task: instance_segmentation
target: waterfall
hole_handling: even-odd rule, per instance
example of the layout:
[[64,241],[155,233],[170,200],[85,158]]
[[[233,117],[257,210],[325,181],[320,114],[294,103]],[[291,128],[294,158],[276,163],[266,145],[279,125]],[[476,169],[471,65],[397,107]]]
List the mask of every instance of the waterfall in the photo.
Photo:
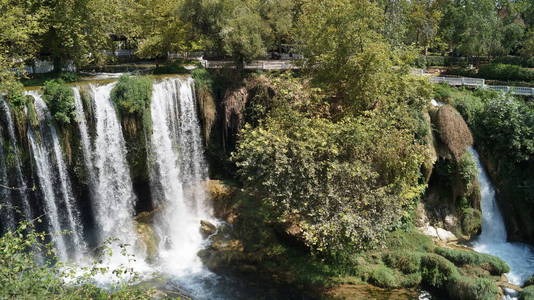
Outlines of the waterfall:
[[[93,97],[94,113],[96,121],[96,134],[93,147],[90,145],[86,125],[80,117],[79,123],[82,134],[82,142],[85,155],[85,161],[93,175],[92,184],[93,197],[92,201],[100,242],[113,238],[119,239],[120,243],[135,246],[137,235],[133,222],[135,197],[132,186],[129,167],[126,160],[127,152],[120,122],[110,98],[110,94],[114,84],[100,86],[91,86],[90,91]],[[131,253],[138,255],[140,253]]]
[[151,187],[157,212],[155,217],[154,226],[160,238],[159,252],[161,271],[169,275],[178,285],[187,287],[194,296],[200,299],[211,299],[215,297],[212,293],[213,289],[206,286],[206,282],[216,281],[214,274],[205,269],[197,254],[203,245],[203,239],[199,231],[199,224],[201,219],[211,219],[211,208],[206,202],[205,185],[207,178],[207,166],[205,162],[196,105],[193,95],[193,79],[171,78],[154,84],[151,108],[152,125],[150,169]]
[[15,218],[14,213],[10,186],[7,171],[6,153],[5,153],[4,149],[7,148],[3,136],[0,135],[0,207],[0,229],[4,231],[11,230],[15,229]]
[[189,273],[198,271],[203,267],[196,254],[200,248],[203,240],[198,228],[201,218],[209,218],[210,214],[208,207],[205,203],[204,184],[207,177],[206,166],[204,162],[200,132],[192,88],[192,79],[185,79],[173,78],[154,84],[151,108],[151,114],[153,122],[153,132],[151,138],[151,181],[154,202],[161,210],[157,217],[155,226],[161,238],[160,249],[160,256],[172,273],[178,274],[182,271]]
[[[19,150],[17,144],[17,139],[15,133],[15,128],[10,108],[3,99],[0,103],[5,117],[6,127],[7,125],[8,138],[10,141],[10,150],[12,154],[15,172],[16,172],[14,180],[16,190],[11,192],[12,200],[16,197],[20,200],[20,204],[17,206],[22,206],[22,211],[26,220],[32,220],[32,214],[30,205],[28,199],[26,182],[23,175],[19,153]],[[11,201],[10,205],[14,205],[14,201]]]
[[[39,94],[31,91],[30,95],[34,96],[36,109],[39,120],[39,131],[37,134],[31,130],[27,133],[36,165],[36,169],[46,209],[46,217],[49,223],[51,236],[57,250],[58,258],[64,261],[71,259],[78,260],[85,251],[85,247],[78,210],[74,200],[61,146],[56,130],[52,123],[52,118],[45,103]],[[67,231],[66,234],[61,231]]]
[[511,270],[507,277],[512,284],[520,285],[526,281],[534,272],[534,253],[529,246],[521,243],[511,243],[507,242],[507,235],[504,220],[495,198],[495,191],[487,174],[481,163],[478,153],[472,147],[469,150],[476,162],[478,169],[478,173],[482,197],[481,207],[482,211],[482,232],[473,243],[474,249],[478,252],[494,255],[502,259],[510,266]]

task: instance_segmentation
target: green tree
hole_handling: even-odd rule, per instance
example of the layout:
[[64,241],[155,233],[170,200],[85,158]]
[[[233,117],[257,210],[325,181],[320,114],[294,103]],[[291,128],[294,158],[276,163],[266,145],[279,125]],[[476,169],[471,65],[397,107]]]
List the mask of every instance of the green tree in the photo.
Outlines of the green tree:
[[383,12],[375,3],[364,0],[321,0],[305,2],[302,8],[302,14],[297,25],[298,31],[297,41],[305,58],[303,67],[306,72],[313,77],[316,85],[334,93],[334,98],[346,107],[351,107],[357,110],[370,110],[382,107],[391,99],[388,87],[394,82],[397,75],[393,68],[394,63],[402,64],[401,60],[393,60],[396,56],[381,33],[383,26]]
[[408,35],[409,41],[424,49],[426,55],[429,47],[432,47],[438,31],[442,14],[435,1],[423,0],[410,1],[410,5],[408,13]]
[[305,243],[316,251],[336,256],[346,251],[361,250],[378,244],[385,233],[399,224],[402,218],[407,216],[407,209],[421,192],[423,187],[417,184],[422,156],[420,146],[413,143],[413,139],[407,131],[396,129],[392,122],[384,121],[384,114],[369,118],[346,118],[338,122],[301,113],[291,108],[276,108],[258,128],[246,127],[234,156],[246,187],[263,201],[278,222],[296,224],[303,229]]
[[497,16],[496,4],[494,0],[453,0],[445,4],[444,9],[444,13],[440,27],[442,38],[449,44],[450,50],[462,55],[475,56],[492,55],[502,53],[502,20]]
[[2,18],[0,25],[0,94],[9,93],[11,90],[16,89],[16,83],[17,75],[21,75],[21,73],[17,73],[12,69],[17,68],[19,72],[24,72],[22,68],[27,61],[33,58],[37,51],[38,45],[35,38],[44,31],[42,22],[48,11],[41,5],[40,1],[35,1],[27,0],[23,1],[15,0],[0,0],[0,14]]
[[102,63],[106,58],[102,51],[108,49],[112,49],[111,38],[111,34],[116,32],[122,26],[119,22],[124,19],[122,13],[125,6],[125,0],[53,0],[45,2],[51,13],[45,23],[47,31],[41,40],[42,52],[50,55],[53,59],[57,71],[64,65],[66,61],[71,60],[78,66],[82,66],[91,63]]
[[181,17],[180,13],[183,4],[183,0],[173,0],[169,1],[159,0],[142,0],[140,1],[131,1],[129,7],[125,7],[132,19],[133,26],[129,29],[127,34],[131,39],[136,41],[138,46],[137,55],[144,58],[166,58],[168,53],[185,52],[193,51],[199,49],[200,45],[192,34],[192,25],[184,22]]

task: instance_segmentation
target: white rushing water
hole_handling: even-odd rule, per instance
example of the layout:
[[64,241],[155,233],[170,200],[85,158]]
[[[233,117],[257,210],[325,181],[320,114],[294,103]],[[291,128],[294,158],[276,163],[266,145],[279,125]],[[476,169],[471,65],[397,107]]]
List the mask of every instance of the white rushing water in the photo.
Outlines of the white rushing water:
[[[99,241],[103,242],[111,238],[119,240],[114,245],[122,244],[130,246],[128,250],[142,261],[144,257],[144,253],[136,251],[137,233],[133,222],[135,198],[133,190],[129,167],[126,160],[127,152],[120,122],[110,98],[110,94],[114,84],[99,86],[92,86],[90,91],[93,97],[94,115],[96,122],[96,133],[94,145],[89,145],[88,135],[82,137],[84,152],[93,152],[86,154],[85,162],[93,161],[88,167],[94,172],[93,185],[94,194],[92,201],[98,231]],[[120,255],[121,247],[113,246],[113,263],[120,264],[128,263],[126,257]]]
[[510,266],[511,270],[507,275],[510,282],[517,285],[524,283],[534,272],[534,253],[530,246],[520,243],[511,243],[507,242],[507,235],[504,221],[495,197],[495,191],[489,178],[481,162],[478,154],[473,148],[468,149],[475,159],[479,172],[478,176],[480,182],[482,198],[481,204],[482,216],[482,234],[474,241],[473,248],[478,252],[494,255],[502,259]]
[[40,125],[38,135],[36,135],[33,131],[29,131],[28,136],[31,146],[36,166],[37,173],[46,208],[46,217],[48,221],[59,259],[65,261],[69,259],[78,260],[86,250],[80,221],[79,213],[72,194],[70,181],[68,177],[67,168],[64,159],[64,154],[55,128],[52,123],[52,118],[45,103],[37,92],[30,92],[35,100],[35,106]]
[[153,197],[156,207],[161,210],[156,217],[155,226],[160,237],[159,254],[164,271],[177,276],[189,275],[203,271],[203,267],[197,255],[202,246],[203,239],[199,231],[200,220],[208,218],[211,214],[205,202],[204,184],[207,175],[203,156],[199,124],[196,114],[195,102],[192,96],[192,80],[173,78],[154,84],[151,111],[153,126],[153,132],[151,138],[151,182]]
[[26,182],[23,175],[22,170],[18,147],[17,147],[15,131],[13,120],[11,114],[10,108],[5,101],[1,101],[2,108],[4,112],[5,120],[7,124],[8,137],[11,143],[11,150],[14,154],[14,165],[16,174],[15,175],[16,190],[18,198],[20,199],[25,219],[29,221],[32,219],[32,214],[30,205],[28,199]]

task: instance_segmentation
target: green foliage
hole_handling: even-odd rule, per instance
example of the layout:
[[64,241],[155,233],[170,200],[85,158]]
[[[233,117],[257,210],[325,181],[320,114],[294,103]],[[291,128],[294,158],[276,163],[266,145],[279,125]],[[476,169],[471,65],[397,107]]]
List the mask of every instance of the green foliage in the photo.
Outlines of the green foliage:
[[75,120],[75,102],[74,95],[72,89],[65,84],[62,80],[53,80],[45,82],[43,89],[43,98],[47,103],[51,113],[55,120],[61,124],[68,124]]
[[24,94],[23,87],[21,83],[17,82],[11,86],[7,89],[6,98],[9,103],[16,109],[22,109],[26,104],[28,102],[27,98]]
[[126,114],[134,114],[143,115],[146,109],[150,107],[152,95],[152,82],[149,78],[143,77],[132,77],[124,75],[119,78],[117,83],[111,91],[111,100],[116,103],[121,111]]
[[475,161],[473,157],[469,152],[465,152],[460,159],[456,164],[456,172],[463,184],[466,188],[466,190],[470,190],[473,182],[477,177],[478,173],[478,169],[476,165]]
[[475,235],[477,232],[481,227],[481,214],[479,210],[469,207],[465,208],[463,208],[461,214],[461,220],[462,232],[471,236]]
[[418,184],[419,170],[423,158],[410,138],[393,126],[382,123],[383,117],[352,119],[348,118],[335,123],[326,119],[310,117],[289,108],[276,110],[257,128],[247,127],[243,132],[234,159],[240,169],[239,173],[247,188],[264,198],[264,203],[269,207],[276,218],[281,221],[296,218],[306,232],[305,242],[317,251],[333,254],[353,248],[362,249],[378,243],[388,230],[399,225],[406,209],[420,193],[422,189]]
[[26,60],[32,59],[37,52],[39,45],[35,36],[43,33],[46,28],[41,23],[47,14],[46,8],[41,5],[35,5],[34,1],[2,0],[0,3],[0,14],[2,17],[2,22],[0,22],[0,52],[0,94],[4,94],[9,93],[20,74],[13,71],[13,68],[21,68]]
[[534,67],[534,59],[530,58],[531,57],[510,56],[501,56],[503,57],[498,57],[493,60],[493,63],[501,64],[514,65],[530,68]]
[[[21,223],[15,231],[9,231],[0,238],[0,299],[140,299],[151,299],[152,290],[144,290],[127,286],[130,282],[126,278],[137,278],[128,269],[119,269],[113,270],[96,264],[86,267],[79,267],[60,263],[55,259],[52,245],[45,244],[46,234],[34,231],[32,223]],[[92,278],[107,272],[111,272],[120,278],[124,278],[123,282],[112,286],[109,290],[99,288],[94,285]],[[39,263],[36,258],[37,252],[48,258],[47,263]],[[65,284],[66,280],[71,284]]]
[[390,267],[400,271],[406,274],[414,273],[419,271],[421,263],[421,253],[408,250],[397,250],[399,251],[387,252],[383,255],[382,259],[386,265]]
[[529,286],[525,288],[524,288],[522,292],[520,294],[519,299],[522,300],[533,300],[534,298],[534,286]]
[[487,79],[501,80],[522,81],[529,81],[534,80],[534,71],[529,70],[516,65],[498,64],[488,64],[480,67],[478,74],[479,77]]
[[445,287],[449,280],[450,280],[454,277],[458,277],[459,275],[458,271],[455,265],[444,257],[434,254],[426,254],[421,259],[421,273],[423,282],[428,285],[432,287],[440,289]]
[[191,73],[192,78],[194,79],[195,85],[197,87],[207,88],[208,90],[212,90],[213,88],[214,81],[212,76],[207,69],[201,68],[196,68],[198,69],[194,69]]
[[500,259],[496,257],[491,255],[478,253],[471,251],[456,250],[447,248],[438,248],[434,251],[438,254],[448,259],[458,265],[463,265],[467,264],[476,265],[481,267],[489,272],[494,275],[500,275],[509,272],[510,270],[509,266],[505,262]]
[[60,79],[67,83],[71,83],[79,81],[80,79],[79,75],[73,72],[61,72],[58,74]]
[[417,58],[415,62],[416,66],[421,67],[444,66],[467,66],[468,62],[466,57],[443,56],[434,56],[431,55],[427,56],[421,56]]
[[525,282],[523,286],[525,287],[529,286],[534,285],[534,275],[532,276],[527,280]]
[[490,279],[484,278],[471,278],[463,276],[454,276],[449,284],[449,295],[455,299],[464,300],[488,300],[497,299],[500,294],[500,289]]
[[189,69],[188,71],[181,63],[177,62],[173,62],[173,63],[158,67],[153,70],[153,74],[185,74],[189,73]]

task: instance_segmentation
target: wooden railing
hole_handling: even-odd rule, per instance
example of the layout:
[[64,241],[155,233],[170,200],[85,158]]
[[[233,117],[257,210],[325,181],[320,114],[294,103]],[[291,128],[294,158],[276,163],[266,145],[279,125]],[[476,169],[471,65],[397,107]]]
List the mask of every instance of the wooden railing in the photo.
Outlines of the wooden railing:
[[[248,64],[245,64],[244,68],[247,69],[276,70],[298,69],[298,66],[289,60],[260,60],[258,61],[254,61]],[[224,68],[236,68],[236,64],[231,61],[210,61],[205,60],[202,63],[205,68],[219,69]]]
[[464,86],[473,87],[486,88],[491,90],[500,91],[511,94],[515,95],[530,96],[534,96],[534,88],[528,87],[503,86],[499,85],[486,85],[484,79],[471,78],[461,77],[431,77],[431,82],[438,83],[445,83],[452,86]]

